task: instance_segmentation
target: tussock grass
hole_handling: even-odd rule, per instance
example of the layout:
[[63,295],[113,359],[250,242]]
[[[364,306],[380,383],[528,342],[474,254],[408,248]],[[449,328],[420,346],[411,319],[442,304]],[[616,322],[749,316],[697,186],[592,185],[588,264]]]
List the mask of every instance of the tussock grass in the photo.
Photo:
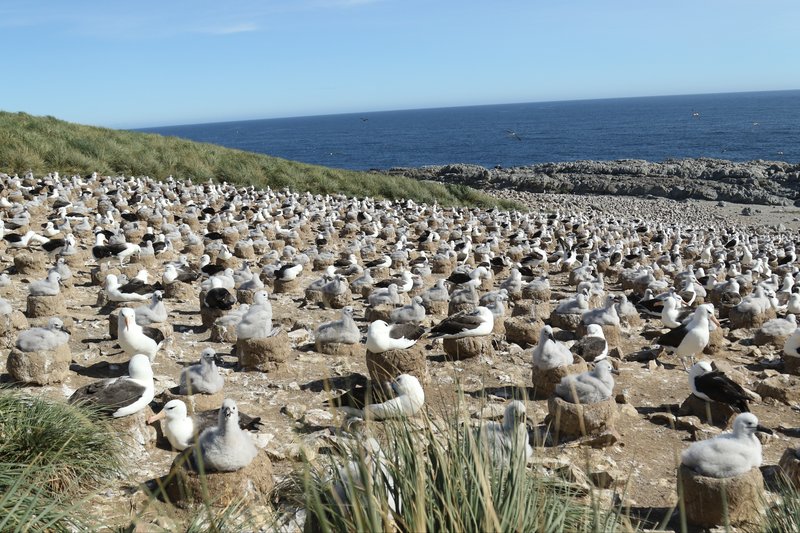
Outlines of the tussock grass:
[[344,460],[331,458],[323,465],[308,464],[302,475],[302,495],[298,492],[299,505],[307,509],[306,532],[369,531],[479,531],[596,532],[627,531],[631,529],[618,510],[583,503],[571,486],[561,481],[538,476],[524,467],[524,448],[521,444],[506,462],[498,463],[474,434],[474,429],[451,418],[438,422],[426,417],[423,421],[388,421],[383,424],[381,453],[360,448],[346,452]]
[[777,504],[767,510],[763,532],[767,533],[795,533],[800,531],[800,491],[792,485],[790,481],[781,479],[779,487],[780,498]]
[[109,129],[68,123],[49,116],[37,117],[22,113],[0,112],[0,172],[21,173],[30,170],[39,173],[58,171],[65,174],[80,173],[125,174],[163,179],[170,175],[180,179],[229,181],[236,184],[278,188],[288,187],[297,192],[328,193],[341,193],[352,196],[371,196],[393,200],[410,199],[420,202],[487,207],[520,208],[512,202],[496,199],[465,186],[446,185],[381,174],[341,170],[305,164],[269,156],[154,134]]
[[18,391],[0,388],[0,531],[55,531],[83,529],[91,511],[86,509],[83,500],[92,490],[119,473],[122,445],[96,411],[42,398],[30,397]]

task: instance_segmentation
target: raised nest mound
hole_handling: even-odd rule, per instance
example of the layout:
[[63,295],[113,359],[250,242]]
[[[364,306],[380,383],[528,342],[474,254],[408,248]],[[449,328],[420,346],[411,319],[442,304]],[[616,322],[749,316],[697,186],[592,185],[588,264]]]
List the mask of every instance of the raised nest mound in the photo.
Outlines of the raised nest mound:
[[15,342],[17,332],[29,328],[29,324],[27,319],[21,311],[15,309],[9,314],[0,316],[0,346],[4,348],[9,348],[13,346]]
[[67,314],[66,305],[62,294],[48,296],[39,296],[29,295],[27,298],[26,316],[29,318],[38,318],[58,316],[63,316]]
[[706,528],[710,528],[727,523],[733,526],[746,524],[757,525],[761,522],[764,510],[764,485],[762,473],[757,467],[742,475],[729,478],[716,478],[701,475],[685,465],[681,465],[678,470],[677,484],[679,497],[683,498],[687,522],[691,525]]
[[544,325],[542,321],[527,317],[512,317],[505,320],[505,332],[506,340],[517,344],[521,346],[537,344],[541,330]]
[[541,369],[532,363],[532,384],[536,398],[548,398],[554,394],[556,386],[560,383],[561,379],[569,375],[578,374],[588,371],[588,365],[582,357],[574,355],[572,364],[550,369]]
[[228,343],[232,344],[237,342],[237,325],[234,323],[222,323],[222,320],[216,319],[210,329],[210,338],[211,342]]
[[215,507],[225,507],[241,501],[252,503],[265,500],[274,487],[271,461],[265,452],[259,452],[250,464],[243,469],[233,472],[206,472],[201,474],[191,465],[194,461],[192,455],[196,451],[193,446],[177,456],[173,461],[169,473],[164,479],[164,492],[169,501],[182,509],[194,504],[208,503]]
[[284,294],[296,292],[300,289],[300,282],[299,278],[296,278],[292,280],[288,280],[276,279],[274,282],[274,294]]
[[557,396],[551,396],[548,400],[548,414],[547,419],[552,425],[551,432],[555,434],[556,440],[572,439],[599,434],[613,429],[619,417],[618,409],[613,396],[604,401],[591,404],[579,404],[568,402]]
[[355,357],[359,356],[364,350],[363,344],[355,343],[351,344],[338,342],[330,342],[324,343],[317,340],[315,343],[315,351],[322,354],[338,356]]
[[741,309],[737,306],[729,309],[728,314],[731,329],[738,329],[742,328],[747,329],[760,327],[767,321],[776,318],[776,313],[774,309],[770,307],[765,312],[761,313],[756,312],[751,309]]
[[286,331],[281,329],[269,337],[257,339],[238,339],[235,346],[240,368],[246,370],[258,370],[264,372],[274,371],[287,360],[291,351],[291,343]]
[[397,308],[393,305],[389,304],[383,304],[385,305],[370,306],[365,309],[365,320],[368,322],[372,322],[380,320],[390,323],[391,321],[391,313]]
[[44,273],[48,269],[49,263],[47,256],[42,252],[36,251],[24,251],[17,253],[14,257],[14,267],[19,274],[26,276],[32,276]]
[[[609,349],[620,346],[621,342],[620,337],[621,333],[619,325],[601,325],[601,327]],[[582,322],[576,330],[576,334],[581,338],[587,335],[587,325]]]
[[375,382],[382,383],[394,381],[401,374],[410,374],[418,378],[421,383],[425,384],[430,381],[427,365],[426,353],[421,345],[418,343],[404,350],[390,350],[377,354],[366,350],[366,363],[370,379]]
[[784,366],[784,370],[789,374],[796,375],[800,375],[800,357],[792,355],[788,355],[784,354],[783,356]]
[[441,316],[447,316],[449,305],[449,301],[436,301],[424,300],[422,304],[426,311],[426,315]]
[[570,313],[558,313],[554,311],[550,317],[550,323],[553,327],[574,332],[582,325],[582,314]]
[[349,289],[340,294],[334,294],[323,292],[323,303],[325,307],[335,309],[341,309],[352,304],[352,293]]
[[64,381],[69,375],[69,368],[72,358],[71,349],[65,344],[50,350],[43,350],[35,352],[25,352],[15,347],[10,350],[6,364],[8,373],[18,382],[40,385],[47,385]]
[[449,360],[462,360],[482,356],[491,357],[494,353],[491,334],[482,336],[471,336],[458,339],[444,339],[443,344],[444,350]]
[[697,417],[702,421],[718,427],[724,428],[728,427],[732,419],[740,413],[730,405],[714,401],[709,402],[690,393],[678,409],[678,416],[692,415]]

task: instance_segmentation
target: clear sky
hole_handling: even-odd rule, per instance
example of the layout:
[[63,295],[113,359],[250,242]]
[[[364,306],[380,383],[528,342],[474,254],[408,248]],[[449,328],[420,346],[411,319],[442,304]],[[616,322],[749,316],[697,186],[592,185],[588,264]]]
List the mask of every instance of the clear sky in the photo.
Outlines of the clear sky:
[[115,127],[134,127],[394,109],[650,95],[800,89],[800,0],[153,0],[121,2],[102,0],[1,0],[0,31],[2,35],[0,109],[50,115],[77,122]]

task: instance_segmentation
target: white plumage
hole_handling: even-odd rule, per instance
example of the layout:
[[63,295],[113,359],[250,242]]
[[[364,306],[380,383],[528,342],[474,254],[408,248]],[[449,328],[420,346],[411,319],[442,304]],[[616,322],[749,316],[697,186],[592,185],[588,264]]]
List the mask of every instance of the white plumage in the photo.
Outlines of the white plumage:
[[710,439],[694,443],[681,453],[681,463],[702,475],[718,478],[724,478],[738,476],[760,466],[762,462],[762,449],[761,444],[755,435],[756,431],[772,432],[759,425],[756,416],[751,413],[743,413],[738,415],[734,421],[732,432],[722,434]]
[[20,332],[15,345],[21,350],[27,352],[33,352],[51,350],[68,342],[70,337],[68,330],[65,329],[63,323],[59,318],[54,317],[49,319],[47,327],[36,327]]
[[545,325],[540,332],[539,340],[532,354],[532,362],[538,368],[544,370],[551,369],[567,365],[572,364],[573,360],[573,356],[569,348],[555,340],[552,329],[549,325]]

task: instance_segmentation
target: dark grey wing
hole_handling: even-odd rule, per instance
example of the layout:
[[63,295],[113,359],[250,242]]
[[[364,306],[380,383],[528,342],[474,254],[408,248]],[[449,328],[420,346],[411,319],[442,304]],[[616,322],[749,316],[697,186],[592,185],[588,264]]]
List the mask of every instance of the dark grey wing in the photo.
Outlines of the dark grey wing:
[[411,340],[417,340],[426,332],[426,328],[410,323],[405,324],[396,324],[391,326],[389,332],[390,338],[396,339],[405,338]]
[[146,327],[142,327],[143,333],[148,337],[154,340],[157,344],[161,344],[165,341],[165,337],[162,331],[156,328]]
[[140,399],[146,388],[126,377],[101,380],[82,387],[75,391],[69,399],[69,404],[81,404],[99,407],[102,411],[110,413],[120,408],[131,404]]
[[479,313],[473,312],[462,312],[445,319],[436,326],[431,331],[433,337],[444,335],[453,335],[477,328],[484,322]]
[[575,343],[574,348],[576,353],[588,361],[592,360],[603,352],[607,347],[607,343],[604,338],[596,337],[584,337]]

